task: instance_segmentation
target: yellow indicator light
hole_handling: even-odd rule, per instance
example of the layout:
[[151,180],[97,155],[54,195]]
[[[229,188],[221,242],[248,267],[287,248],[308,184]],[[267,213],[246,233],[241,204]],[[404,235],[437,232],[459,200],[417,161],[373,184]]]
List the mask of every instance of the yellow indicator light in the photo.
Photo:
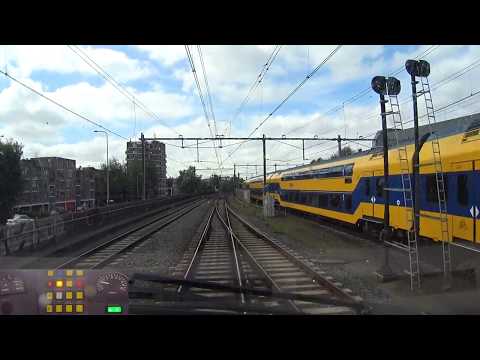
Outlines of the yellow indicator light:
[[76,294],[76,299],[78,300],[82,300],[84,297],[84,295],[82,291],[77,291]]
[[63,309],[62,305],[60,304],[58,305],[56,305],[55,308],[55,312],[58,313],[62,313]]
[[66,299],[69,300],[73,299],[73,292],[69,291],[67,291],[66,294]]
[[53,309],[53,306],[51,305],[46,305],[46,312],[48,313],[52,313]]
[[84,276],[84,271],[82,270],[76,270],[76,275],[79,276]]
[[77,304],[76,307],[76,312],[79,313],[83,313],[84,309],[83,304]]
[[54,276],[54,270],[49,270],[48,269],[47,274],[49,277]]
[[70,288],[73,287],[73,281],[71,280],[66,280],[66,287]]
[[63,280],[56,280],[56,281],[55,283],[57,288],[61,288],[65,285],[64,284]]
[[73,305],[69,304],[67,304],[65,308],[65,311],[68,313],[72,313],[73,311]]
[[73,270],[66,270],[66,276],[70,276],[69,277],[73,276]]
[[53,298],[53,292],[47,292],[47,300],[52,300]]

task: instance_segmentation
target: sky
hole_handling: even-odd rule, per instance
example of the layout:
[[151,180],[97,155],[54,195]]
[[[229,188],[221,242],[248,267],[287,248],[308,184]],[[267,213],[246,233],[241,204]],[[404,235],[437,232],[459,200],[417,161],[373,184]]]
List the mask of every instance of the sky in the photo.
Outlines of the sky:
[[[85,118],[109,129],[109,156],[125,162],[126,139],[138,139],[142,131],[146,137],[208,137],[212,135],[246,137],[264,120],[269,117],[253,136],[262,136],[335,137],[339,134],[348,137],[372,137],[381,126],[379,98],[369,87],[373,76],[394,74],[401,81],[402,90],[399,96],[402,116],[406,121],[412,117],[411,84],[404,66],[406,60],[419,57],[431,63],[430,82],[435,109],[439,109],[462,98],[466,99],[437,113],[437,122],[480,111],[480,96],[469,96],[480,90],[480,46],[430,45],[344,45],[290,98],[272,116],[267,117],[307,75],[335,49],[337,45],[283,45],[260,83],[240,113],[239,108],[274,49],[276,45],[193,45],[189,47],[207,108],[209,120],[207,122],[184,45],[75,46],[55,45],[50,46],[2,45],[0,49],[0,70],[24,83],[83,117],[76,116],[0,74],[0,135],[21,142],[24,146],[24,158],[43,156],[57,156],[75,159],[78,166],[98,166],[106,160],[105,134],[93,132],[103,129],[89,122]],[[238,141],[222,141],[222,148],[213,149],[213,142],[200,144],[198,163],[195,142],[183,142],[188,148],[181,148],[179,141],[166,141],[167,175],[175,177],[180,170],[194,165],[205,178],[215,173],[227,176],[233,174],[233,165],[258,164],[258,168],[238,166],[241,177],[250,177],[262,171],[262,143],[252,140],[239,146]],[[267,170],[286,168],[330,156],[336,149],[336,142],[309,141],[305,143],[305,161],[302,156],[301,142],[289,141],[280,142],[268,141],[267,146]],[[120,91],[87,64],[88,58],[100,66],[120,87]],[[210,111],[199,51],[201,51],[215,122]],[[353,149],[367,148],[370,143],[349,143]],[[425,111],[424,102],[419,102],[420,117]],[[351,101],[358,94],[364,94]]]

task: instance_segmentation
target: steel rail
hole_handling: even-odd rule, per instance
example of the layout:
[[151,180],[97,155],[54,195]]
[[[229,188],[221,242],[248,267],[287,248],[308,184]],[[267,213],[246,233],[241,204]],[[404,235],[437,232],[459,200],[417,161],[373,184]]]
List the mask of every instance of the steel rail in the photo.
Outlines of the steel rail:
[[[238,286],[241,288],[243,286],[242,281],[242,277],[238,261],[238,258],[236,250],[235,241],[233,237],[232,232],[229,232],[233,254],[233,258],[235,263],[235,269],[237,277]],[[241,293],[241,303],[244,304],[245,302],[245,297],[243,293]],[[218,217],[221,219],[221,218],[217,205],[215,208]],[[231,229],[229,218],[227,216],[228,225]]]
[[[197,257],[200,248],[204,242],[207,235],[211,227],[211,223],[215,209],[215,204],[214,204],[207,220],[207,222],[202,232],[202,234],[198,242],[195,250],[191,260],[187,269],[183,277],[184,280],[188,280],[189,276],[194,264],[198,258]],[[182,292],[182,286],[180,285],[177,290],[177,294]]]
[[162,223],[157,227],[122,247],[111,254],[106,254],[108,255],[88,268],[92,269],[99,268],[111,261],[111,259],[128,250],[142,242],[155,233],[179,219],[199,206],[206,200],[198,200],[191,204],[163,215],[161,217],[123,233],[106,242],[86,251],[86,252],[72,258],[56,267],[56,269],[63,269],[69,267],[74,267],[74,265],[91,256],[105,249],[125,238],[147,227],[163,220],[173,215],[173,217]]
[[244,219],[242,218],[227,205],[225,206],[231,214],[239,221],[244,225],[252,232],[266,241],[275,248],[281,253],[307,273],[308,275],[312,277],[314,281],[330,290],[333,293],[340,297],[348,299],[355,303],[359,302],[352,296],[341,289],[325,278],[319,275],[316,271],[303,261],[294,255],[284,248],[280,246],[267,235],[262,232],[253,226]]
[[[257,260],[254,256],[233,231],[233,229],[228,226],[220,216],[221,222],[230,233],[231,235],[240,246],[242,250],[247,256],[250,262],[257,270],[267,280],[270,285],[275,291],[275,293],[282,293],[282,290],[272,277],[268,273],[265,269]],[[288,301],[289,306],[293,308],[296,312],[300,313],[302,312],[295,304],[292,300]],[[228,209],[227,211],[228,206],[225,203],[226,214],[227,219],[228,217]]]

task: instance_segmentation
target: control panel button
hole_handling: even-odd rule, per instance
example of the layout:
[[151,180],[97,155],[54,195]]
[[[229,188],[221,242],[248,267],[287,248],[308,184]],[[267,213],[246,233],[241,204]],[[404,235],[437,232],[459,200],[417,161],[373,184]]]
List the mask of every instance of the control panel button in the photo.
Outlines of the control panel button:
[[53,292],[47,292],[46,296],[47,298],[47,300],[53,300]]
[[46,305],[46,312],[48,313],[52,313],[53,311],[53,306],[51,305]]
[[68,288],[72,288],[73,286],[73,281],[71,280],[66,280],[66,287]]
[[73,270],[66,270],[66,276],[70,277],[73,276]]
[[47,273],[48,276],[50,277],[54,276],[54,270],[48,270]]
[[76,299],[78,300],[82,300],[84,299],[84,295],[83,291],[77,291],[76,294]]
[[65,307],[65,312],[68,313],[72,313],[73,311],[73,305],[71,304],[67,304]]
[[84,276],[84,270],[76,270],[76,275],[79,276]]
[[62,304],[59,304],[55,305],[55,312],[58,313],[62,313],[63,311],[63,306]]
[[82,313],[84,312],[84,308],[83,304],[76,304],[75,308],[75,312],[78,313]]
[[57,288],[63,288],[64,284],[63,280],[56,280],[55,285]]
[[73,299],[73,292],[71,291],[67,291],[65,295],[66,299],[69,300]]
[[59,291],[61,292],[56,292],[55,295],[55,299],[58,300],[62,300],[63,298],[63,292]]

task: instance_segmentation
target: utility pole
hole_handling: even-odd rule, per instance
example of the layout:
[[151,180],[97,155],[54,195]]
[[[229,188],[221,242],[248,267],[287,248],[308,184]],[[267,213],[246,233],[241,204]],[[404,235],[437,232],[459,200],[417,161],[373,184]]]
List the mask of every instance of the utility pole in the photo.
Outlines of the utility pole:
[[340,158],[341,156],[341,142],[342,140],[341,135],[338,135],[337,139],[338,145],[338,154]]
[[141,134],[142,152],[143,179],[143,189],[142,200],[146,200],[146,179],[145,152],[145,140],[143,132]]
[[266,138],[265,134],[263,134],[263,141],[262,139],[263,145],[263,185],[263,195],[265,195],[266,177],[266,141],[265,137]]
[[236,164],[234,164],[233,180],[233,193],[235,197],[235,190],[236,186],[235,182],[236,178],[235,173],[236,175]]

